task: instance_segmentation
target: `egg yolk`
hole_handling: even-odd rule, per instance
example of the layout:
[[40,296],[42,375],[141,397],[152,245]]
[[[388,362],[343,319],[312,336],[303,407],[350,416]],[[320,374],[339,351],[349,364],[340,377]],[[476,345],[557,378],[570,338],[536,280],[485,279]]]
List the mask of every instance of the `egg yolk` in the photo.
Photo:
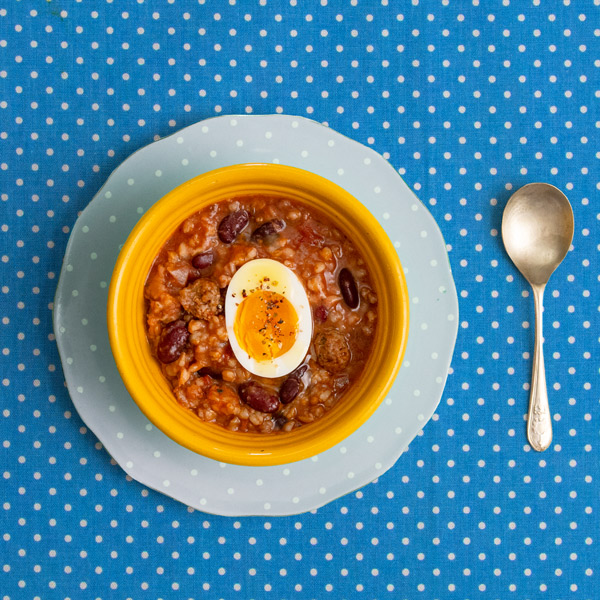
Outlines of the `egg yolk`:
[[270,291],[257,290],[243,300],[238,309],[234,325],[234,333],[242,349],[252,358],[257,361],[264,361],[279,357],[291,349],[295,342],[298,329],[298,315],[292,303],[281,294]]

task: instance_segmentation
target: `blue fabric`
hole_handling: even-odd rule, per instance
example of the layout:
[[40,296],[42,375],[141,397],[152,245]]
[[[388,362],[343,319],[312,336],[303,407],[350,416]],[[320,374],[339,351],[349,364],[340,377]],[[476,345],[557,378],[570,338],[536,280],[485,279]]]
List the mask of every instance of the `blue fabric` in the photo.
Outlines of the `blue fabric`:
[[[6,0],[0,4],[0,91],[1,417],[0,589],[3,599],[40,598],[598,598],[598,483],[598,264],[598,2],[421,1],[405,2],[245,2],[241,1],[25,2]],[[282,518],[220,518],[196,512],[127,478],[78,418],[66,389],[52,331],[52,301],[70,228],[110,173],[128,155],[154,139],[214,114],[276,112],[309,116],[375,149],[387,158],[430,209],[445,235],[461,304],[460,330],[451,373],[438,412],[394,467],[379,480],[312,513]],[[530,450],[524,435],[533,342],[533,304],[529,289],[504,252],[499,233],[503,206],[514,189],[534,180],[552,183],[568,194],[576,216],[573,249],[551,279],[546,295],[546,365],[554,428],[554,443],[543,455]]]

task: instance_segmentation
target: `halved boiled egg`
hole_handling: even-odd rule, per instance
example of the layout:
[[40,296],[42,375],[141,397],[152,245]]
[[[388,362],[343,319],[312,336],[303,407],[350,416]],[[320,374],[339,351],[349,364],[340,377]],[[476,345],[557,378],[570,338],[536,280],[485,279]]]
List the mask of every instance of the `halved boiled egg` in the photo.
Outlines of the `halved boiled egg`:
[[309,349],[312,335],[312,315],[306,291],[295,273],[280,262],[270,259],[255,259],[244,264],[233,276],[228,287],[225,303],[225,317],[228,336],[234,354],[243,367],[255,375],[271,378],[284,376],[301,364]]

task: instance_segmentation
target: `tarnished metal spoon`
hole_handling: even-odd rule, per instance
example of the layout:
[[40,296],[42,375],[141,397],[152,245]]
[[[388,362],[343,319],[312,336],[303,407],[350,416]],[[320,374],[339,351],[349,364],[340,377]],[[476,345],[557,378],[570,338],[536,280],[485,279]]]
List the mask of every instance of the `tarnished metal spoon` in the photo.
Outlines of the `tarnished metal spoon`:
[[543,329],[542,324],[543,298],[545,287],[551,275],[566,256],[572,241],[574,229],[574,220],[571,206],[565,195],[554,186],[543,183],[532,183],[522,187],[511,196],[504,210],[502,222],[502,237],[507,252],[515,265],[532,286],[535,305],[535,345],[527,426],[527,437],[532,448],[537,451],[543,451],[548,448],[552,440],[552,426],[547,391],[543,353]]

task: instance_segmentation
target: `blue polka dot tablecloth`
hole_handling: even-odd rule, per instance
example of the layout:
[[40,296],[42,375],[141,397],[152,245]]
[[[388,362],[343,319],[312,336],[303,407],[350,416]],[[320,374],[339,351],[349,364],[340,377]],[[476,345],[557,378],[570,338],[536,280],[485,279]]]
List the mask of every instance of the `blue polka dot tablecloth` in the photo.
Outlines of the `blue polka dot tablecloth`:
[[[447,0],[308,2],[179,0],[0,1],[0,89],[1,419],[0,595],[2,599],[331,598],[598,599],[599,463],[597,452],[599,371],[598,164],[600,2],[596,0]],[[115,168],[140,147],[217,114],[279,114],[309,117],[371,148],[387,159],[432,213],[444,235],[460,302],[459,334],[445,390],[435,414],[392,468],[368,485],[310,512],[282,517],[220,517],[192,509],[129,478],[80,419],[67,391],[52,325],[53,300],[66,245],[76,219]],[[531,181],[547,181],[565,192],[574,208],[575,230],[571,251],[550,280],[545,297],[545,357],[555,437],[549,450],[538,454],[526,444],[525,425],[533,350],[533,299],[528,286],[505,254],[500,235],[502,211],[512,191]]]

